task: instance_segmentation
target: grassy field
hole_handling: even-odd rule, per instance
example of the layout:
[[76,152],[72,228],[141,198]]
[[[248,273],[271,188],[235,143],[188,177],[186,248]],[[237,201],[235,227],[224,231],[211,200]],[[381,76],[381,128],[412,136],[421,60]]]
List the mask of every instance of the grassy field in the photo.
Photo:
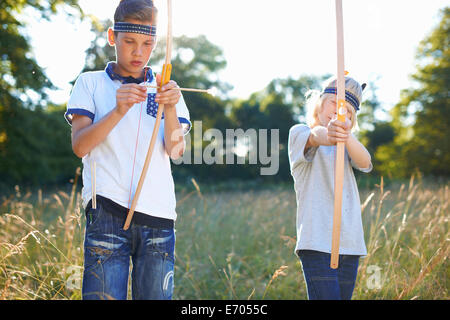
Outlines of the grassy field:
[[[182,189],[177,193],[178,209],[174,299],[307,299],[306,290],[300,263],[294,254],[296,201],[293,186],[271,186],[230,191],[205,188],[193,181],[192,185]],[[385,186],[383,182],[361,191],[364,226],[368,256],[360,261],[358,277],[353,299],[449,299],[449,287],[450,271],[448,259],[450,245],[449,226],[449,184],[420,182],[412,178],[408,183]],[[81,299],[80,285],[82,272],[83,238],[85,219],[80,204],[80,194],[74,186],[71,191],[59,191],[45,195],[40,192],[23,194],[17,186],[15,193],[0,200],[0,299]]]

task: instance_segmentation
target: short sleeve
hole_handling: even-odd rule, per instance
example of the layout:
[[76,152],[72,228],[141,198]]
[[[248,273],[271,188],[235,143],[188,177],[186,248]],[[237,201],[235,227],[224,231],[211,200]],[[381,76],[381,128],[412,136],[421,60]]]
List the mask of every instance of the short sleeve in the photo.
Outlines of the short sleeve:
[[176,110],[177,116],[181,125],[182,126],[184,131],[184,135],[186,135],[190,130],[192,125],[191,124],[190,118],[189,111],[182,95],[179,101],[176,106]]
[[304,154],[304,150],[309,137],[311,132],[311,130],[308,126],[301,124],[292,127],[289,132],[288,151],[291,171],[297,167],[300,163],[305,162],[311,162],[317,150],[317,147],[313,147],[308,150],[306,154]]
[[89,75],[85,73],[79,76],[76,81],[67,105],[67,110],[64,116],[67,121],[71,126],[72,122],[72,118],[73,114],[88,116],[94,122],[95,110],[95,106],[93,98],[93,81],[89,81]]

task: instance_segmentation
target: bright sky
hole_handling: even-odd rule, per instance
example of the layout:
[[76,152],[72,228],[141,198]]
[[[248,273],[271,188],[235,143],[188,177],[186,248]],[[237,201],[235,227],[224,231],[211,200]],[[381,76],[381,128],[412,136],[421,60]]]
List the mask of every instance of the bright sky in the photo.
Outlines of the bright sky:
[[[261,90],[274,78],[298,77],[303,74],[318,75],[336,72],[335,0],[308,0],[221,0],[173,0],[173,36],[186,35],[191,36],[206,35],[207,39],[222,48],[228,65],[220,75],[222,80],[234,86],[231,97],[247,98],[251,93]],[[343,0],[345,45],[345,69],[360,82],[374,81],[379,88],[377,94],[385,109],[390,109],[399,99],[401,90],[413,85],[409,77],[415,70],[415,55],[418,44],[439,21],[438,10],[450,5],[450,0]],[[71,87],[68,82],[74,79],[84,66],[85,52],[93,38],[88,23],[76,24],[62,15],[49,22],[43,21],[35,22],[27,32],[31,39],[37,61],[45,69],[48,76],[60,89],[51,93],[50,97],[56,103],[67,102]],[[86,13],[92,14],[101,19],[111,18],[119,0],[79,0]],[[156,0],[155,4],[159,10],[159,35],[165,35],[167,21],[165,0]]]

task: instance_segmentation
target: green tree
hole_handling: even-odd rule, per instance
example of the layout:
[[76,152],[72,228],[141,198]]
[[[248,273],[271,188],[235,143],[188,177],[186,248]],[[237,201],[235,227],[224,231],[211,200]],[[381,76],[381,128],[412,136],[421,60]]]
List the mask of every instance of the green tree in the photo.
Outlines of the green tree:
[[[114,47],[109,45],[107,41],[107,29],[113,25],[112,21],[108,19],[104,21],[100,21],[94,17],[91,17],[92,24],[91,27],[91,31],[95,37],[90,46],[86,51],[85,65],[83,69],[80,73],[91,71],[95,71],[104,69],[107,62],[111,61],[115,61],[115,51]],[[71,82],[74,84],[76,79]]]
[[[360,140],[368,150],[372,157],[372,161],[374,169],[374,173],[379,173],[378,168],[379,170],[380,161],[374,157],[379,147],[391,143],[395,136],[395,131],[390,121],[383,120],[379,119],[376,115],[377,112],[381,112],[381,105],[376,94],[377,88],[374,82],[370,82],[365,88],[363,96],[364,98],[359,112],[358,113],[358,123],[360,130],[356,132],[356,134]],[[358,175],[360,174],[357,170],[355,173]]]
[[[416,57],[417,61],[417,71],[412,76],[418,86],[402,91],[401,100],[392,110],[393,122],[396,137],[391,144],[379,148],[376,156],[382,163],[382,169],[385,173],[395,176],[407,176],[416,170],[436,176],[448,176],[450,172],[450,151],[449,147],[450,119],[450,7],[446,7],[441,12],[442,18],[440,22],[424,40],[420,43]],[[403,125],[409,121],[412,117],[413,121],[411,125]]]
[[47,97],[45,93],[45,88],[53,88],[53,85],[36,62],[32,54],[32,49],[29,44],[26,36],[23,32],[27,27],[21,19],[21,13],[26,9],[32,9],[41,15],[40,17],[48,20],[50,16],[57,13],[57,7],[63,5],[69,5],[78,9],[81,15],[81,9],[78,5],[78,0],[68,0],[70,1],[56,0],[43,1],[37,0],[25,0],[21,1],[3,0],[0,4],[0,73],[2,76],[0,80],[0,95],[4,98],[0,107],[4,109],[9,107],[16,102],[21,105],[31,107],[36,103],[28,98],[31,94],[37,95],[37,100],[45,100]]
[[[305,118],[306,112],[304,107],[305,103],[305,95],[308,90],[320,88],[320,83],[323,77],[306,76],[302,76],[297,79],[290,78],[284,79],[275,79],[271,81],[263,91],[252,94],[248,100],[238,100],[233,103],[230,116],[235,124],[240,128],[246,130],[251,128],[258,129],[273,129],[279,129],[279,173],[274,177],[267,177],[264,179],[278,179],[285,180],[290,179],[289,161],[287,151],[287,144],[289,131],[292,126]],[[259,175],[259,166],[255,166],[249,170],[253,170],[253,179]]]
[[63,1],[59,0],[42,1],[36,0],[19,1],[3,0],[0,4],[0,116],[0,188],[16,184],[24,184],[46,179],[53,180],[59,175],[49,169],[54,163],[59,152],[52,148],[60,145],[55,144],[53,138],[59,139],[61,132],[45,131],[51,128],[55,129],[54,116],[42,108],[48,104],[48,98],[44,90],[53,88],[52,84],[35,60],[26,35],[27,26],[22,20],[21,13],[25,10],[33,10],[39,14],[41,18],[46,19],[57,13],[57,9],[63,5],[69,5],[78,9],[81,16],[81,10],[78,5],[78,0]]

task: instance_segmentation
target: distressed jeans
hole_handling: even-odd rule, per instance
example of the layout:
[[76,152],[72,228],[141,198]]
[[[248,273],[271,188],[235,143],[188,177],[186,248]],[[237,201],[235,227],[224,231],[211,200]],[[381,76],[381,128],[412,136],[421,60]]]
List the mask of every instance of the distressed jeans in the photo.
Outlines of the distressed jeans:
[[300,250],[297,252],[301,262],[305,281],[307,286],[308,300],[350,300],[352,296],[357,276],[357,272],[359,261],[359,255],[339,255],[339,265],[337,269],[330,268],[330,262],[331,254],[312,250]]
[[173,291],[175,229],[158,229],[132,223],[129,229],[124,232],[123,227],[125,218],[120,218],[108,213],[99,202],[96,209],[91,209],[86,212],[87,219],[84,246],[84,268],[82,290],[82,298],[88,300],[103,299],[107,300],[112,299],[126,300],[128,292],[128,282],[130,267],[130,257],[132,262],[132,298],[138,300],[154,300],[171,299]]

